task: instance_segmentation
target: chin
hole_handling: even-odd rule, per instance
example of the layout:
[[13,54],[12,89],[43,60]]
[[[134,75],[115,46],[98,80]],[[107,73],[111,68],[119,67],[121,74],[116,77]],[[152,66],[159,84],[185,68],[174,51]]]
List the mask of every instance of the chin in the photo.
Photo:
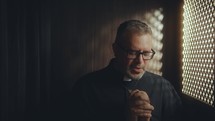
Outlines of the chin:
[[138,80],[143,76],[144,72],[142,73],[137,74],[133,74],[129,72],[127,73],[128,77],[129,77],[133,80]]

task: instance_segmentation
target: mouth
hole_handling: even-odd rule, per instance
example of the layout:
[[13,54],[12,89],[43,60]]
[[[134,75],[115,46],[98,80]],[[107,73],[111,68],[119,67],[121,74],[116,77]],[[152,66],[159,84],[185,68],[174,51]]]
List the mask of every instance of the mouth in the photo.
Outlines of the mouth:
[[132,73],[134,74],[138,74],[143,72],[143,68],[139,67],[133,67],[131,70]]

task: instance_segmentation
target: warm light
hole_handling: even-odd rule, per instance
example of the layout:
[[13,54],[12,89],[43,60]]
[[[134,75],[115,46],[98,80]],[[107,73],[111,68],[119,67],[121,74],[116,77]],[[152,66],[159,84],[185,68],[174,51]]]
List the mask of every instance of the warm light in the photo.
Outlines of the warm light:
[[215,15],[214,8],[215,1],[210,0],[204,1],[206,2],[196,1],[184,0],[184,4],[183,9],[184,9],[183,18],[183,31],[182,29],[183,35],[183,42],[182,46],[183,50],[182,55],[183,53],[182,63],[183,61],[182,71],[183,69],[182,78],[183,78],[182,83],[183,86],[182,91],[183,93],[191,96],[205,103],[214,107],[214,78],[215,80],[214,74],[215,66],[214,61],[215,55],[214,51],[215,47],[214,38],[214,29],[215,25],[214,20]]
[[162,75],[161,69],[163,64],[162,63],[161,61],[163,54],[161,51],[163,47],[162,38],[163,40],[163,32],[162,34],[163,26],[164,26],[162,22],[162,21],[164,17],[164,15],[162,13],[163,10],[161,9],[157,9],[159,10],[154,10],[150,12],[148,12],[145,16],[147,23],[151,26],[153,34],[153,49],[154,49],[156,53],[153,58],[153,59],[149,61],[147,68],[147,70],[156,74],[161,75]]

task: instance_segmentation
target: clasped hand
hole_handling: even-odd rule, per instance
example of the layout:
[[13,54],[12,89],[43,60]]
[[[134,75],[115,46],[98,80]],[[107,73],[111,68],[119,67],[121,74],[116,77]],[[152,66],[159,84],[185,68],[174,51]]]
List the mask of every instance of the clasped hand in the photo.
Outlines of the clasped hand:
[[132,116],[131,120],[134,121],[150,121],[150,119],[152,115],[153,114],[151,114],[154,109],[154,107],[150,104],[150,100],[146,92],[145,91],[141,91],[137,89],[133,91],[132,91],[129,98],[129,103],[131,114],[131,118]]

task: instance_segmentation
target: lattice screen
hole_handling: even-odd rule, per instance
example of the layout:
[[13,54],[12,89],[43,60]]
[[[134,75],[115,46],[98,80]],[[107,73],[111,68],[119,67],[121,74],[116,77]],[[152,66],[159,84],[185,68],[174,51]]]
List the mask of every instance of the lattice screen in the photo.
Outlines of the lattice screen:
[[187,95],[191,96],[213,107],[214,107],[214,96],[215,62],[215,40],[214,42],[215,34],[215,10],[214,12],[215,6],[215,0],[184,0],[184,4],[183,9],[184,10],[183,17],[183,61],[182,59],[183,65],[182,67],[183,73],[182,75],[183,79],[182,83],[183,87],[182,92]]
[[162,40],[163,38],[163,32],[162,34],[163,26],[164,26],[162,22],[164,16],[162,12],[164,11],[160,8],[160,9],[153,10],[144,15],[147,22],[150,26],[152,28],[153,36],[153,47],[151,47],[155,50],[156,54],[154,56],[152,60],[150,60],[147,66],[147,71],[149,71],[159,75],[162,75],[161,69],[163,64],[161,61],[163,54],[161,50],[162,50],[163,46]]

